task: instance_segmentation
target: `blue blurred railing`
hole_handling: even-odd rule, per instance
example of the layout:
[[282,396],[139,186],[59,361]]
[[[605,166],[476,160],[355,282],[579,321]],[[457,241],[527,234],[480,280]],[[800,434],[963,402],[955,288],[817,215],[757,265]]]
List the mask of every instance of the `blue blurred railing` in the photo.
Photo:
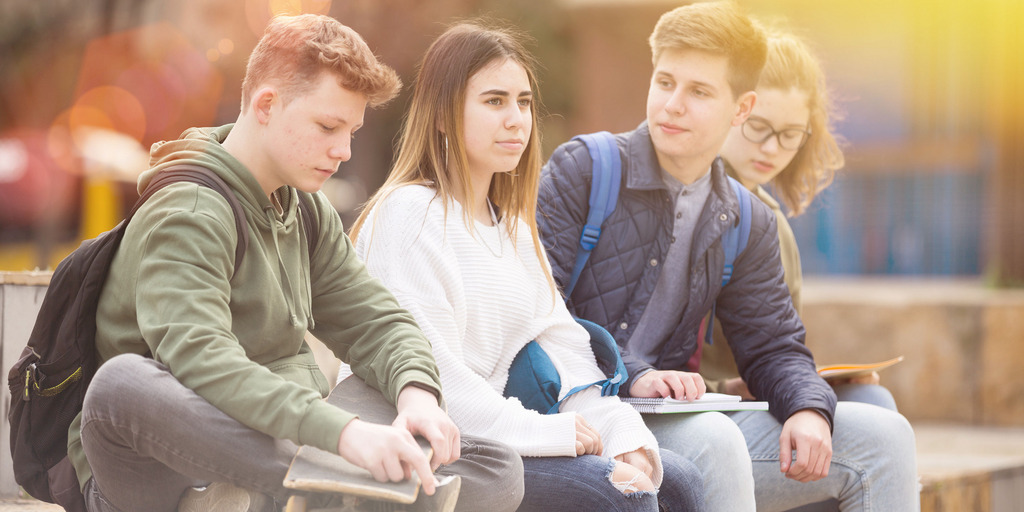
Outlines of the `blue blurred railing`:
[[982,272],[985,208],[985,173],[959,170],[946,172],[926,171],[907,171],[896,174],[862,173],[849,169],[841,172],[834,183],[820,195],[805,215],[790,220],[798,242],[805,274],[977,275]]

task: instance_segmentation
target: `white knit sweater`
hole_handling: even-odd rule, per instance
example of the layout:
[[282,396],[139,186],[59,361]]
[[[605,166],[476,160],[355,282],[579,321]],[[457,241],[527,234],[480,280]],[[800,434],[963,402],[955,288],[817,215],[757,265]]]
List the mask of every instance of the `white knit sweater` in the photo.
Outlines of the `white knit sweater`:
[[468,230],[461,205],[451,201],[446,213],[432,188],[409,184],[393,191],[369,214],[356,243],[356,252],[366,263],[370,273],[383,281],[415,318],[432,344],[450,416],[463,432],[504,442],[524,456],[575,456],[575,420],[573,412],[580,415],[601,434],[605,456],[611,457],[645,447],[656,469],[654,484],[660,485],[662,474],[657,442],[633,408],[614,397],[602,397],[597,386],[580,392],[563,402],[559,414],[543,415],[523,407],[517,399],[502,397],[510,363],[523,346],[535,338],[552,359],[562,379],[562,397],[571,387],[603,379],[591,350],[587,332],[576,323],[546,279],[547,262],[538,260],[527,224],[520,222],[515,243],[509,238],[504,220],[496,227],[474,222],[473,231]]

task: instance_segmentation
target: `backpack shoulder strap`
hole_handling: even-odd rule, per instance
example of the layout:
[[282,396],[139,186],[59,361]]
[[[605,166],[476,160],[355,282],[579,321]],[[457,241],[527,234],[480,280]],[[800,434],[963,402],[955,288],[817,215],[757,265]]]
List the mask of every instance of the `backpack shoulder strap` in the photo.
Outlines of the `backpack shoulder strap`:
[[621,157],[614,136],[606,131],[581,135],[573,138],[584,142],[592,159],[592,178],[588,208],[588,216],[581,235],[575,263],[569,284],[564,291],[567,298],[571,294],[582,270],[601,235],[601,225],[614,211],[621,183]]
[[178,182],[190,182],[212,189],[225,198],[234,213],[236,229],[238,234],[238,240],[235,253],[234,268],[237,269],[241,263],[249,244],[249,231],[245,215],[240,202],[228,185],[210,169],[196,165],[182,164],[169,167],[157,174],[153,180],[146,188],[124,221],[126,225],[141,205],[159,190],[168,185]]
[[751,200],[750,195],[737,180],[727,177],[739,204],[740,214],[738,223],[730,228],[723,236],[722,242],[725,259],[722,278],[722,286],[726,286],[732,277],[734,263],[739,254],[744,250],[749,239],[751,224]]

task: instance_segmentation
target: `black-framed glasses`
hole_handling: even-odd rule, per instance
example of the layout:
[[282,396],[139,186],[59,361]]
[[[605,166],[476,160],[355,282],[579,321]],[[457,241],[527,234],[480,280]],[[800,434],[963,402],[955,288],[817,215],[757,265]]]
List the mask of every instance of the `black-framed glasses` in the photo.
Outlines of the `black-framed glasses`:
[[749,117],[744,123],[741,128],[741,132],[746,139],[754,143],[762,144],[769,140],[771,137],[775,136],[779,145],[783,149],[793,151],[798,150],[805,144],[811,134],[810,129],[792,128],[788,128],[780,130],[775,130],[770,123],[761,118],[755,117]]

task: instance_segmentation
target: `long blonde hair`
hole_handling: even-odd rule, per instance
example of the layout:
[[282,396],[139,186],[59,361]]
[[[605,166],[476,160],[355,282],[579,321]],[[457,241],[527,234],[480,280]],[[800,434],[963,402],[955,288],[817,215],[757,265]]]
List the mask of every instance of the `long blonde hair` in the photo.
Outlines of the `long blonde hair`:
[[[531,110],[532,127],[525,150],[516,168],[511,173],[494,174],[487,196],[500,211],[511,239],[516,241],[518,220],[522,220],[529,227],[539,259],[545,261],[536,224],[536,209],[541,164],[540,141],[538,122],[539,99],[534,60],[523,45],[523,36],[511,29],[487,26],[477,21],[460,23],[451,27],[435,40],[428,49],[420,66],[409,110],[404,121],[397,158],[386,181],[365,205],[350,231],[351,239],[357,239],[369,213],[392,191],[403,185],[418,184],[432,186],[445,207],[456,197],[469,198],[473,195],[464,140],[463,118],[467,85],[473,75],[493,62],[509,59],[521,65],[526,72],[534,98]],[[472,226],[471,208],[463,208],[466,226]],[[548,279],[553,284],[549,271]]]
[[832,132],[831,120],[836,118],[837,114],[829,96],[823,72],[819,63],[805,43],[794,35],[779,31],[768,34],[768,57],[758,85],[758,89],[778,89],[784,91],[795,89],[806,94],[808,99],[810,136],[787,167],[772,180],[772,187],[789,211],[789,216],[797,216],[803,213],[817,195],[833,181],[835,172],[844,165],[844,158],[836,136]]

